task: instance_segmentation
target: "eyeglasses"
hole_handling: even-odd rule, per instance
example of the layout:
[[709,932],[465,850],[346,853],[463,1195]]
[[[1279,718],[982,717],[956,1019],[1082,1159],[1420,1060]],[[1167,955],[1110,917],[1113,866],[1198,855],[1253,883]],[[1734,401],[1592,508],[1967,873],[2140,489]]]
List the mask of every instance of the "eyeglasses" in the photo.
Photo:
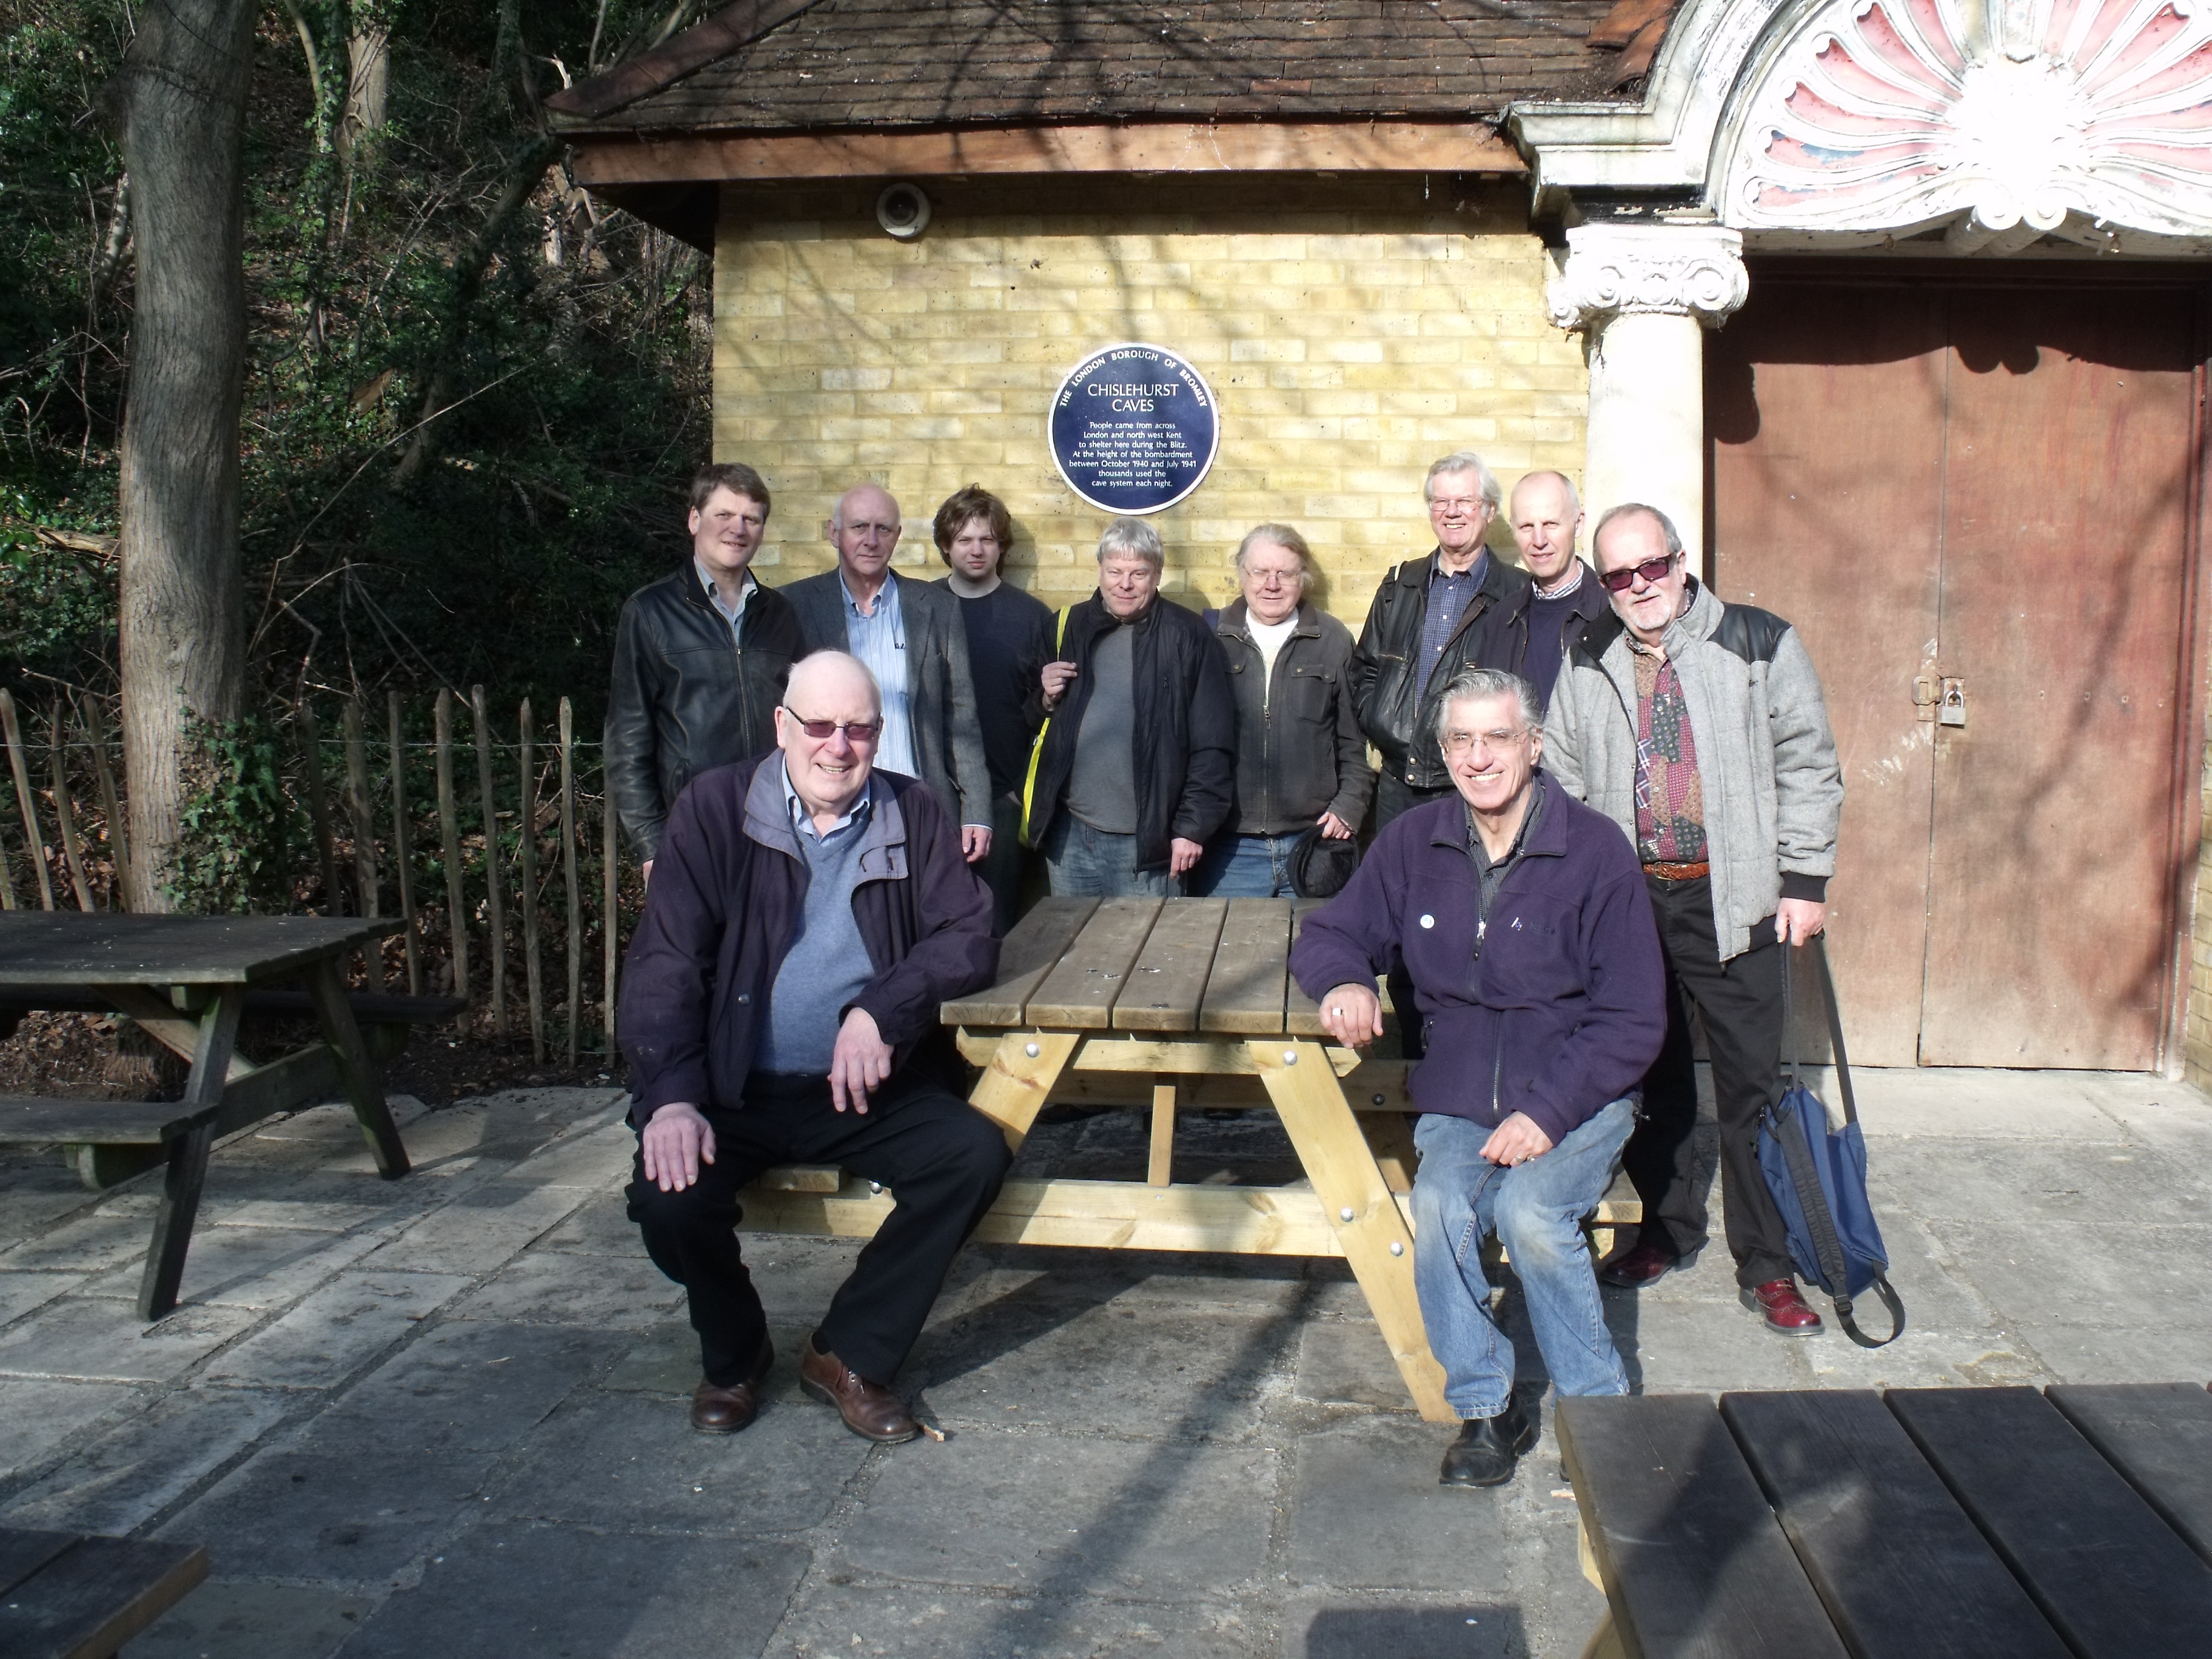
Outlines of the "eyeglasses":
[[825,742],[842,732],[848,742],[857,746],[872,744],[880,734],[884,723],[881,718],[864,722],[840,722],[824,720],[808,720],[799,716],[786,704],[784,709],[810,739]]
[[1671,553],[1633,566],[1601,574],[1598,579],[1606,592],[1617,593],[1629,589],[1638,577],[1646,584],[1656,584],[1665,577],[1679,555]]
[[1480,733],[1456,731],[1446,732],[1441,741],[1441,746],[1445,755],[1455,758],[1471,752],[1479,746],[1486,750],[1500,750],[1520,746],[1531,734],[1529,728],[1516,731],[1498,730]]

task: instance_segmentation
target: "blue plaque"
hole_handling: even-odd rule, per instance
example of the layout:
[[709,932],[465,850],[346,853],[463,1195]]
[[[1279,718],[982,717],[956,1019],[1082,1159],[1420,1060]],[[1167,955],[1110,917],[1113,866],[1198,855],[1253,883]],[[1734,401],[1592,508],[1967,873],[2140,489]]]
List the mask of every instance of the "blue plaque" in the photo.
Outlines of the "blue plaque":
[[1052,404],[1048,433],[1054,465],[1075,494],[1095,508],[1119,514],[1146,514],[1164,509],[1187,496],[1202,480],[1214,459],[1219,435],[1218,408],[1205,380],[1188,361],[1159,346],[1133,343],[1109,346],[1087,358],[1063,380]]

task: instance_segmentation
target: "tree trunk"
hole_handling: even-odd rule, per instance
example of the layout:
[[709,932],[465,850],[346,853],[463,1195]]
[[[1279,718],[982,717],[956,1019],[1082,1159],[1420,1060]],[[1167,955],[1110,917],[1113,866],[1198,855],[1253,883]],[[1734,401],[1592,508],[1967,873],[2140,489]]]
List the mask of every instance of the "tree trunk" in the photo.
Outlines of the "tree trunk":
[[244,616],[239,544],[240,410],[246,323],[242,260],[241,142],[255,17],[255,0],[152,0],[111,91],[131,182],[136,277],[127,403],[120,465],[120,664],[131,836],[124,888],[131,910],[168,909],[167,882],[191,769],[186,751],[191,720],[230,720],[238,715],[243,679]]
[[349,76],[343,112],[337,128],[337,148],[342,164],[349,168],[358,145],[384,125],[386,117],[389,82],[389,29],[380,24],[357,23],[349,40]]

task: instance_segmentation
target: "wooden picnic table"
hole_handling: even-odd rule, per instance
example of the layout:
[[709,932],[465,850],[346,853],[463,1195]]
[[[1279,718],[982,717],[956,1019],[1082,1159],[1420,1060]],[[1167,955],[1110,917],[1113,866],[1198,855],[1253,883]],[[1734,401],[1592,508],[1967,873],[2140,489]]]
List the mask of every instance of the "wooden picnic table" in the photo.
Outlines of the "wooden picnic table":
[[[87,1145],[167,1146],[167,1172],[139,1298],[141,1317],[156,1319],[173,1307],[210,1145],[219,1135],[343,1091],[384,1177],[403,1176],[410,1167],[340,974],[345,957],[396,928],[396,921],[306,916],[224,917],[20,911],[0,914],[0,988],[17,1006],[29,1001],[80,1007],[88,997],[125,1016],[191,1065],[182,1102],[172,1107],[138,1103],[0,1099],[0,1136]],[[289,979],[302,982],[320,1040],[263,1066],[251,1065],[234,1050],[250,988]]]
[[14,1659],[110,1659],[122,1646],[206,1578],[210,1555],[204,1546],[0,1528],[0,1652]]
[[[942,1006],[969,1060],[984,1068],[970,1101],[1018,1147],[1043,1106],[1054,1098],[1145,1102],[1152,1112],[1147,1181],[1010,1180],[975,1236],[984,1242],[1232,1254],[1344,1256],[1354,1271],[1412,1397],[1430,1421],[1454,1421],[1425,1335],[1413,1285],[1411,1222],[1399,1198],[1410,1189],[1413,1163],[1405,1061],[1368,1060],[1324,1040],[1316,1007],[1288,977],[1287,957],[1298,913],[1291,900],[1048,898],[1006,938],[996,985]],[[1205,1104],[1272,1108],[1282,1121],[1307,1176],[1291,1187],[1174,1182],[1171,1159],[1176,1115],[1198,1092]],[[893,1200],[836,1170],[775,1170],[743,1194],[746,1227],[760,1231],[870,1237]],[[1599,1222],[1633,1221],[1641,1212],[1624,1195],[1600,1207]]]
[[2195,1383],[1790,1391],[1567,1400],[1559,1407],[1557,1433],[1580,1510],[1585,1572],[1606,1592],[1610,1610],[1585,1659],[2196,1659],[2212,1650],[2212,1394]]

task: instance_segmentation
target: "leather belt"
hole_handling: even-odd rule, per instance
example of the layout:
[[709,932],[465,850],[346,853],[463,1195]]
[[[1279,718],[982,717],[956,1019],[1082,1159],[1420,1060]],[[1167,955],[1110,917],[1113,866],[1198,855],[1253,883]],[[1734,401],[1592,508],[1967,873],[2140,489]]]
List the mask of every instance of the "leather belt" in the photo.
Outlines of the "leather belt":
[[1680,881],[1709,877],[1711,867],[1709,860],[1692,863],[1650,862],[1644,864],[1643,868],[1647,875],[1670,881]]

